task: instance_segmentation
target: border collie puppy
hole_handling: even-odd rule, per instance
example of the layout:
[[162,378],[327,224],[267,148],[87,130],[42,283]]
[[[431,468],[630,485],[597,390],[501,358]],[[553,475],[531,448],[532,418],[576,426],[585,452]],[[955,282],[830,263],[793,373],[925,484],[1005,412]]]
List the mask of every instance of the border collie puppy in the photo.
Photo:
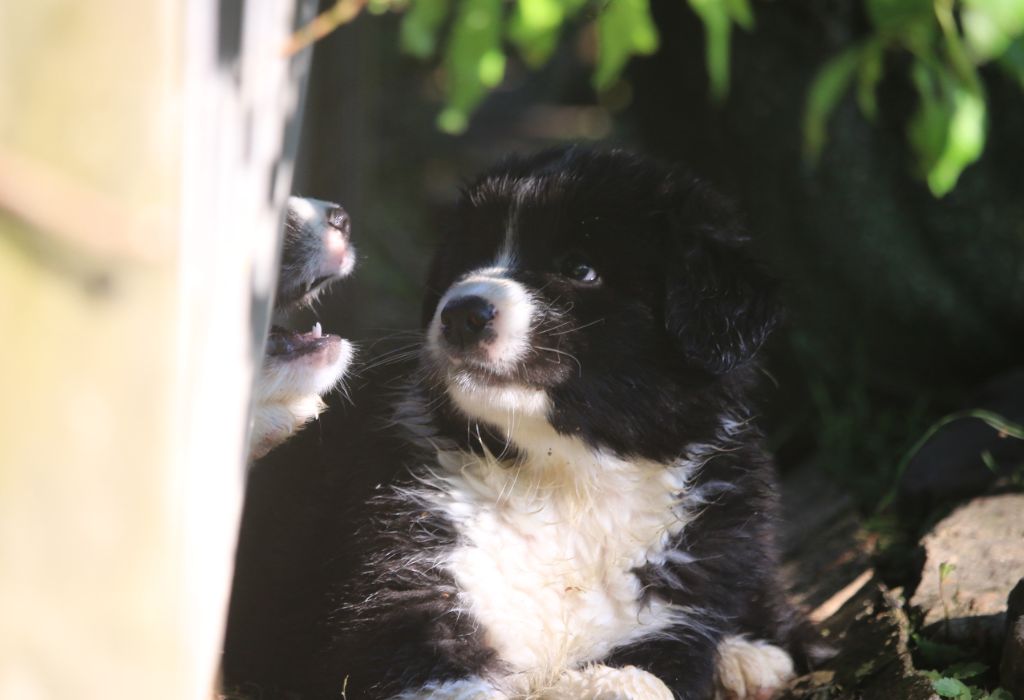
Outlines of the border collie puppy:
[[426,334],[417,372],[399,407],[398,420],[412,439],[404,463],[378,485],[367,504],[340,506],[352,535],[329,556],[337,569],[326,649],[305,679],[315,697],[430,699],[653,699],[767,698],[806,661],[807,625],[785,601],[777,575],[775,479],[747,398],[758,374],[755,356],[779,318],[774,284],[745,252],[745,236],[730,207],[699,181],[682,171],[624,152],[569,148],[506,161],[465,188],[457,220],[432,265],[424,311]]
[[[287,329],[280,325],[272,326],[267,342],[265,357],[255,385],[253,419],[250,446],[251,458],[260,458],[318,415],[326,407],[320,397],[342,381],[353,354],[351,343],[339,337],[323,333],[320,324],[316,323],[311,331],[303,333]],[[302,306],[311,304],[330,282],[350,274],[355,264],[355,252],[350,243],[350,219],[344,209],[333,203],[309,198],[289,197],[274,313],[275,324],[282,323],[289,313]]]

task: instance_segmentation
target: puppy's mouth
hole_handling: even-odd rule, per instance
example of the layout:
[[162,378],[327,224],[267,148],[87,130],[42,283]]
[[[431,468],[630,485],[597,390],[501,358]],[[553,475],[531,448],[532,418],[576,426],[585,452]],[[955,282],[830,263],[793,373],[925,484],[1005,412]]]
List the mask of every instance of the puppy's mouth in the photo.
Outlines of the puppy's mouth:
[[328,274],[319,277],[315,279],[307,286],[306,293],[309,294],[318,291],[320,287],[337,278],[341,278],[336,275]]
[[281,299],[279,303],[280,307],[289,311],[293,311],[300,308],[307,307],[312,307],[314,302],[318,299],[319,295],[333,282],[342,278],[336,275],[325,275],[315,279],[307,284],[303,287],[298,288],[298,296],[293,300]]
[[341,340],[339,336],[323,333],[321,325],[318,321],[310,331],[304,332],[297,331],[276,325],[271,327],[266,346],[266,355],[279,360],[289,360],[327,350],[340,344]]

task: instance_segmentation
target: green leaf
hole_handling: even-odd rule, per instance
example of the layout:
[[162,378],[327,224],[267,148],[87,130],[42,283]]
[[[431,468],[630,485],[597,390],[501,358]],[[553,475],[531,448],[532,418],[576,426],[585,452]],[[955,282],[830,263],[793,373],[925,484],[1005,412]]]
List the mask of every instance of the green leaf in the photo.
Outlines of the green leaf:
[[730,17],[735,23],[745,30],[749,31],[754,28],[754,17],[752,9],[748,0],[726,0],[725,3]]
[[975,87],[980,92],[980,83],[975,66],[971,61],[968,51],[959,31],[954,11],[953,0],[944,0],[940,2],[936,0],[934,7],[936,18],[942,31],[946,59],[956,78],[967,85]]
[[922,174],[926,173],[937,159],[945,146],[952,117],[950,107],[946,102],[939,84],[939,78],[924,61],[918,60],[912,66],[911,77],[918,93],[919,105],[908,126],[908,138],[919,159]]
[[989,667],[985,664],[974,661],[965,661],[953,665],[944,670],[942,675],[948,677],[961,680],[973,678],[981,675],[987,671]]
[[1014,700],[1012,694],[1008,691],[1002,688],[997,688],[988,695],[988,700]]
[[933,23],[934,19],[932,0],[867,0],[866,7],[870,20],[881,35],[896,35],[905,34],[917,25]]
[[970,689],[960,681],[953,678],[944,677],[937,680],[932,680],[932,685],[935,691],[942,697],[969,700],[971,696]]
[[980,82],[965,83],[943,64],[933,63],[931,67],[918,59],[912,69],[911,75],[920,99],[919,106],[908,126],[908,138],[917,156],[920,170],[935,196],[943,196],[953,188],[963,170],[980,157],[985,141],[986,106],[980,91]]
[[953,189],[964,169],[979,158],[984,148],[986,121],[986,106],[982,95],[956,84],[953,89],[953,108],[946,145],[938,159],[928,171],[927,180],[929,187],[936,196],[941,196]]
[[504,76],[505,56],[501,48],[502,0],[461,0],[446,50],[444,64],[446,80],[447,104],[438,119],[439,128],[449,133],[458,133],[465,130],[468,123],[468,115],[479,103],[490,89],[499,84]]
[[876,94],[877,86],[882,77],[884,69],[884,47],[880,40],[869,40],[864,46],[860,56],[860,62],[857,74],[857,101],[863,115],[870,121],[874,121],[877,116],[877,103]]
[[939,27],[935,11],[936,5],[932,0],[866,0],[866,7],[870,19],[876,30],[878,38],[887,44],[901,46],[916,55],[922,55],[930,51],[939,32]]
[[956,565],[951,563],[945,562],[941,562],[938,567],[939,573],[939,577],[940,581],[945,581],[952,572],[956,570]]
[[[730,43],[733,18],[729,0],[688,0],[689,4],[703,22],[705,33],[705,58],[707,65],[711,97],[716,101],[721,101],[728,94],[730,67]],[[739,11],[742,17],[742,7]]]
[[990,450],[983,450],[980,455],[983,464],[994,474],[998,474],[999,468]]
[[400,6],[402,2],[396,2],[393,0],[367,0],[366,5],[366,10],[369,14],[376,15],[381,15],[393,10],[396,9],[396,6]]
[[984,63],[999,57],[1009,48],[1012,42],[1024,32],[1024,3],[1019,0],[963,0],[960,21],[963,28],[964,39],[971,57],[976,64]]
[[[919,654],[924,662],[928,666],[943,667],[967,658],[971,655],[969,651],[957,646],[933,641],[919,634],[913,634],[912,638]],[[936,672],[930,671],[926,675],[933,674],[932,678],[942,677]]]
[[804,157],[811,162],[817,161],[826,140],[828,119],[850,84],[858,67],[861,56],[861,46],[853,46],[831,59],[820,69],[809,90],[803,118],[804,144]]
[[450,10],[450,0],[411,0],[411,4],[403,16],[400,29],[400,46],[402,50],[411,55],[421,59],[430,58],[436,50],[437,38],[440,29]]
[[[953,422],[966,419],[979,419],[1005,436],[1024,440],[1024,425],[1015,423],[996,413],[983,409],[970,409],[953,413],[943,417],[930,426],[903,456],[898,464],[895,472],[897,482],[903,474],[907,466],[913,458],[934,435],[945,426]],[[896,491],[894,487],[880,500],[877,511],[884,510],[895,498]],[[921,644],[929,644],[935,646],[944,646],[930,642],[922,637],[914,636],[915,641]]]
[[972,418],[981,420],[994,429],[1008,437],[1012,437],[1016,439],[1024,440],[1024,425],[1013,422],[1000,415],[988,410],[980,409],[974,409],[954,414],[947,418],[951,419]]
[[1018,83],[1021,89],[1024,89],[1024,38],[1017,38],[1009,47],[998,59],[998,64],[1002,70]]
[[584,0],[516,0],[516,4],[509,22],[508,34],[511,41],[515,44],[524,60],[530,67],[537,68],[547,62],[557,46],[561,31],[566,19],[574,15],[586,4]]
[[654,53],[658,46],[658,34],[650,14],[650,10],[648,0],[610,0],[597,19],[598,52],[593,81],[596,90],[605,91],[615,83],[629,59],[633,54],[648,55]]

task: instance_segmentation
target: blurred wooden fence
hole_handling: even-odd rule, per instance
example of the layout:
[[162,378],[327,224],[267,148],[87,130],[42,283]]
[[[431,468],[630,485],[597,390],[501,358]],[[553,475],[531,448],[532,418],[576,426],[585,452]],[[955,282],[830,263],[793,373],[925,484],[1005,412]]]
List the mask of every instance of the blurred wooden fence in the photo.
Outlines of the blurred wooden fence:
[[209,698],[217,665],[242,490],[249,386],[266,327],[283,201],[289,194],[307,57],[286,60],[280,51],[290,31],[315,9],[308,0],[137,1],[129,0],[34,0],[0,5],[0,421],[0,697],[7,699]]

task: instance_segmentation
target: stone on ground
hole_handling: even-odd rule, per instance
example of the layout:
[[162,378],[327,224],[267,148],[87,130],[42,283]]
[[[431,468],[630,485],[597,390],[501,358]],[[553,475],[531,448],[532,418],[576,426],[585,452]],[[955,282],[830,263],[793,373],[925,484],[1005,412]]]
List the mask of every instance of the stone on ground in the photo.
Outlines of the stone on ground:
[[960,507],[936,525],[922,541],[926,554],[926,561],[920,582],[910,602],[922,613],[924,630],[930,637],[960,644],[969,644],[982,648],[995,648],[1003,634],[1007,594],[1024,575],[1024,494],[1004,494],[976,499]]

